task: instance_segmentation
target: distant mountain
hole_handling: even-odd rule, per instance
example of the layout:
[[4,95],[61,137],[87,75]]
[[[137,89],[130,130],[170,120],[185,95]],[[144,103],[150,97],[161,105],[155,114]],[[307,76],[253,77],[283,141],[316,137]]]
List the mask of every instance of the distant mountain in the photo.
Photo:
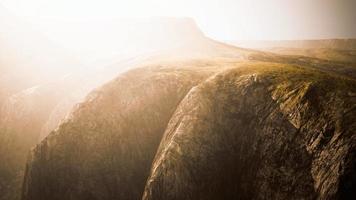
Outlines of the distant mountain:
[[266,51],[284,55],[297,55],[301,56],[317,58],[320,59],[333,62],[337,62],[351,65],[356,66],[356,49],[354,50],[335,49],[331,48],[280,48],[276,47],[276,48],[263,49]]
[[247,48],[251,48],[283,55],[304,57],[306,59],[311,58],[315,58],[322,62],[326,62],[351,66],[356,67],[356,39],[332,39],[328,40],[310,40],[292,41],[294,40],[286,41],[241,41],[229,42],[230,44]]
[[228,41],[227,43],[233,44],[240,47],[251,48],[263,49],[268,48],[327,48],[331,49],[352,50],[356,50],[356,39],[323,39],[319,40],[285,40],[277,41],[279,40],[273,41],[252,41],[254,40],[248,41]]
[[156,53],[157,51],[168,50],[175,48],[189,47],[199,42],[203,42],[205,38],[203,34],[192,19],[188,18],[153,17],[151,18],[104,19],[82,21],[62,21],[48,22],[44,21],[36,26],[39,30],[43,30],[46,35],[58,44],[69,50],[80,59],[82,63],[90,64],[95,61],[99,61],[131,57],[151,53]]

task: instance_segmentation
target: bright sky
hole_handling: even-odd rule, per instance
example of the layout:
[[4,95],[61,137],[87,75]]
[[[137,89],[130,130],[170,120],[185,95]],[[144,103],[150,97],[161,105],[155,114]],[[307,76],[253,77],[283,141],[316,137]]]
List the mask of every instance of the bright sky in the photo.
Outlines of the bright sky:
[[87,20],[99,18],[141,17],[162,16],[173,16],[178,17],[183,16],[192,17],[203,31],[207,35],[216,39],[225,40],[242,40],[299,39],[347,38],[356,36],[356,13],[354,10],[356,7],[356,0],[0,0],[1,3],[18,16],[23,17],[34,23],[44,20],[49,21],[53,19],[65,21],[68,20]]

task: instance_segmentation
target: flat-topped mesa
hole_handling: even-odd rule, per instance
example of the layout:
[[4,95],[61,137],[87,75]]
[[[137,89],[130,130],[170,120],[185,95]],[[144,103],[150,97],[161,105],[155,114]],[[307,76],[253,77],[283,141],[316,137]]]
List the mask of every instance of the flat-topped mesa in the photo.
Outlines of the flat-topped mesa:
[[[197,26],[193,19],[189,18],[159,17],[153,17],[149,18],[125,18],[106,20],[107,19],[88,21],[78,21],[62,23],[60,26],[51,28],[51,32],[55,32],[62,31],[63,35],[54,35],[55,39],[63,46],[73,51],[82,62],[87,63],[93,60],[98,60],[105,59],[109,57],[128,56],[134,56],[146,53],[154,53],[166,50],[181,48],[185,48],[200,45],[207,39]],[[68,27],[72,29],[64,30],[59,29],[61,26]]]
[[178,43],[182,43],[186,45],[190,43],[200,42],[200,40],[207,39],[202,32],[198,27],[195,21],[191,18],[182,18],[155,17],[144,20],[143,22],[137,22],[143,26],[141,27],[137,27],[146,30],[147,37],[158,41],[150,41],[153,42],[159,42],[170,43],[178,45]]

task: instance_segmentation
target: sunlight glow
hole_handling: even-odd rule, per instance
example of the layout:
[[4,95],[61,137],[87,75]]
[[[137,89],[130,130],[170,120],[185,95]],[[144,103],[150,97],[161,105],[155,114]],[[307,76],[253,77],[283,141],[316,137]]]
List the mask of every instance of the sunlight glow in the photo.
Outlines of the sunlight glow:
[[[185,17],[193,18],[206,35],[221,40],[240,40],[299,39],[349,37],[356,33],[356,31],[353,25],[356,15],[353,9],[356,3],[354,0],[298,0],[300,1],[291,0],[216,0],[102,0],[0,0],[4,5],[17,15],[37,24],[54,20],[64,21],[102,19],[151,17],[156,16]],[[57,25],[54,23],[47,23],[47,27],[50,24]]]

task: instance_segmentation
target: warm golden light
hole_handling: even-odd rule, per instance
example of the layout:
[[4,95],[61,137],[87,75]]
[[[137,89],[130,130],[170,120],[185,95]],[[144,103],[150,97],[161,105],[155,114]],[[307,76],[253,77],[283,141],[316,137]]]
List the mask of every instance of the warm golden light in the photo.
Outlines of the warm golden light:
[[87,200],[140,199],[144,200],[275,199],[354,199],[356,189],[355,170],[355,158],[356,76],[356,0],[0,0],[0,200]]
[[53,28],[64,29],[57,21],[64,21],[102,19],[129,18],[160,16],[183,17],[192,17],[207,35],[216,39],[225,40],[268,40],[273,39],[277,40],[286,39],[323,39],[339,37],[352,37],[356,32],[353,24],[356,16],[353,11],[356,5],[355,1],[351,0],[302,0],[298,1],[290,0],[265,0],[267,1],[253,0],[248,1],[240,0],[227,0],[223,1],[217,0],[138,0],[123,1],[107,0],[53,0],[49,1],[45,0],[2,0],[3,4],[18,15],[36,24],[40,24],[42,28],[55,29]]

